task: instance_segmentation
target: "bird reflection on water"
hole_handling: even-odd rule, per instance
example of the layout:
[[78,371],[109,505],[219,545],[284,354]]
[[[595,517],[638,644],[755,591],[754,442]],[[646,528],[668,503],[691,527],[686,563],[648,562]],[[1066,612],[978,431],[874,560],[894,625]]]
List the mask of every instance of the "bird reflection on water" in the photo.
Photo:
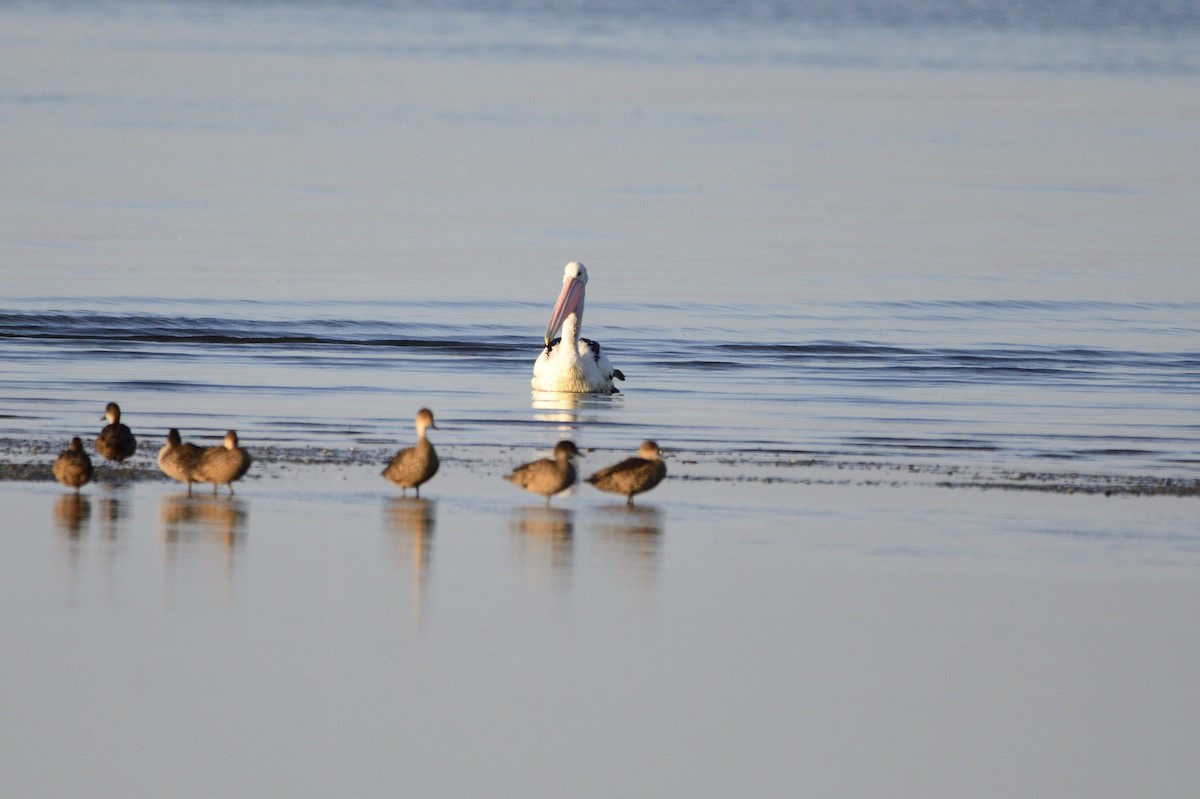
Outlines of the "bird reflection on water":
[[531,407],[534,412],[534,418],[537,422],[556,425],[556,429],[565,432],[575,432],[583,423],[594,420],[586,412],[600,410],[611,410],[615,404],[623,402],[623,395],[582,394],[533,390],[531,397]]
[[242,500],[230,495],[165,494],[160,497],[159,518],[164,539],[169,544],[174,545],[193,540],[214,541],[220,544],[224,550],[231,551],[245,535],[248,514]]
[[526,506],[514,508],[511,527],[528,558],[539,563],[547,562],[557,571],[567,572],[571,564],[574,534],[574,510],[550,506]]
[[103,537],[107,541],[115,541],[121,533],[125,532],[126,521],[130,515],[130,507],[127,501],[114,494],[112,495],[99,497],[97,513]]
[[419,617],[423,609],[427,578],[431,560],[433,537],[436,526],[436,501],[403,496],[397,497],[387,497],[384,507],[385,526],[393,533],[394,549],[401,560],[410,566],[412,574],[414,614]]
[[622,539],[639,549],[650,547],[657,551],[663,531],[662,515],[660,510],[655,506],[619,504],[599,507],[600,519],[596,526],[598,530],[610,536]]
[[96,515],[103,540],[110,543],[117,540],[130,514],[128,504],[115,495],[94,498],[79,494],[74,493],[61,495],[55,502],[53,512],[56,525],[60,532],[73,540],[79,540],[84,534],[93,514],[93,501],[96,506]]
[[75,492],[61,495],[55,502],[53,511],[56,524],[62,533],[72,539],[80,538],[91,514],[91,499]]
[[653,584],[657,578],[664,530],[662,515],[658,507],[621,504],[598,507],[594,528],[600,539],[609,551],[613,553],[612,561],[620,564],[621,569],[636,577],[638,583]]

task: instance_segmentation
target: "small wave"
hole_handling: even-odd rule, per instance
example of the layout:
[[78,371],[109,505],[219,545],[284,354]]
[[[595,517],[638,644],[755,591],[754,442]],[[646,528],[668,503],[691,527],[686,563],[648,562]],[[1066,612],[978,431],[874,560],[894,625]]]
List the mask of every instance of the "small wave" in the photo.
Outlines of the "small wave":
[[[482,355],[524,352],[538,348],[537,338],[526,335],[424,325],[408,325],[377,320],[359,321],[298,320],[284,321],[207,317],[184,318],[147,315],[71,314],[10,314],[0,314],[0,340],[18,343],[22,341],[125,345],[244,346],[314,349],[330,347],[430,349],[465,355]],[[394,335],[398,329],[414,333],[417,326],[423,333],[419,335]]]
[[[1155,306],[1021,303],[923,303],[873,308],[849,303],[791,309],[780,305],[692,306],[659,312],[653,330],[640,325],[647,307],[627,304],[596,315],[613,326],[594,332],[629,379],[618,397],[560,405],[528,402],[528,376],[541,344],[533,306],[405,303],[277,304],[153,301],[62,310],[85,302],[43,300],[0,311],[0,360],[11,367],[2,398],[11,415],[0,430],[18,437],[36,429],[56,437],[95,426],[102,402],[115,397],[140,428],[160,431],[185,422],[194,436],[236,427],[249,439],[296,444],[391,440],[422,403],[454,408],[478,439],[508,444],[586,421],[588,430],[621,429],[629,438],[652,437],[694,446],[749,447],[810,453],[815,457],[958,464],[1035,462],[1084,463],[1119,469],[1181,470],[1196,462],[1195,396],[1200,396],[1200,359],[1187,315]],[[1038,328],[1046,317],[1058,314],[1057,327]],[[453,438],[454,416],[439,416]],[[1088,336],[1060,336],[1059,330],[1082,331]]]
[[884,450],[901,450],[914,452],[931,451],[962,452],[997,452],[1002,448],[994,443],[978,440],[948,439],[932,439],[928,440],[884,437],[858,437],[850,442],[868,449],[877,448]]
[[[767,382],[783,377],[922,385],[1010,383],[1124,386],[1173,392],[1200,391],[1200,353],[1193,349],[1156,352],[1073,345],[1058,347],[983,344],[976,346],[933,347],[868,340],[815,339],[810,341],[693,339],[665,332],[655,337],[617,337],[609,351],[657,369],[680,371],[760,372]],[[144,354],[180,357],[215,350],[254,348],[257,352],[287,351],[296,357],[326,358],[338,353],[376,353],[386,359],[396,352],[447,356],[447,368],[469,360],[475,368],[506,368],[513,362],[534,359],[541,343],[525,329],[493,325],[477,326],[424,320],[418,323],[379,319],[279,319],[145,314],[0,312],[0,345],[19,358],[23,345],[55,343],[85,347],[94,353],[119,353],[133,348]],[[1005,307],[1023,306],[1027,315],[1030,303],[997,303]],[[964,311],[991,302],[960,304]]]
[[718,349],[742,354],[769,357],[773,356],[786,357],[880,357],[916,355],[919,351],[891,345],[857,342],[822,342],[807,343],[769,342],[743,342],[719,344]]

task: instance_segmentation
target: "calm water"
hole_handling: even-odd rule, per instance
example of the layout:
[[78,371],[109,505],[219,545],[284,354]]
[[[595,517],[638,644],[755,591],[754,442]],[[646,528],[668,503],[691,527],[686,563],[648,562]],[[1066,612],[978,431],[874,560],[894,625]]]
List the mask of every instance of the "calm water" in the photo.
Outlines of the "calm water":
[[[1046,486],[1193,484],[1200,478],[1200,80],[1200,17],[1194,3],[471,3],[0,3],[0,461],[45,463],[71,435],[94,436],[104,404],[116,399],[141,438],[144,467],[170,426],[205,444],[232,426],[260,460],[235,497],[188,497],[168,482],[103,480],[75,498],[48,481],[0,483],[0,791],[7,795],[796,795],[877,796],[1196,795],[1200,710],[1193,695],[1200,539],[1194,498],[940,489],[933,484],[1039,481]],[[565,261],[579,259],[591,271],[585,327],[628,377],[619,396],[575,400],[530,396],[529,376]],[[671,478],[632,510],[586,487],[546,507],[498,478],[566,434],[590,450],[584,468],[602,465],[652,436],[669,449]],[[443,468],[420,502],[402,499],[378,478],[379,461],[412,435],[412,415],[424,404],[437,412]]]

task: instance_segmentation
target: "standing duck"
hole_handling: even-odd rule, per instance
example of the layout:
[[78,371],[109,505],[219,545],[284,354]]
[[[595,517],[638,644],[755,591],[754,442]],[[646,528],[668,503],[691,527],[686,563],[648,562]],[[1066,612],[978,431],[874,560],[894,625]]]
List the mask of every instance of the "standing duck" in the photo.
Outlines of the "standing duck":
[[627,504],[632,505],[634,495],[648,491],[658,485],[666,476],[666,467],[662,460],[662,453],[656,442],[648,440],[640,445],[639,456],[628,458],[616,464],[600,470],[585,480],[601,491],[627,495]]
[[52,466],[52,472],[55,478],[66,487],[74,488],[77,494],[82,486],[91,481],[93,474],[93,467],[89,457],[83,448],[81,438],[75,436],[71,441],[68,449],[61,452],[56,459]]
[[229,493],[234,494],[232,482],[242,477],[250,467],[252,460],[246,450],[238,445],[238,437],[236,431],[230,430],[226,434],[222,445],[206,448],[200,453],[190,474],[191,478],[194,482],[210,482],[214,484],[213,494],[217,493],[220,484],[226,484],[229,488]]
[[159,467],[166,475],[179,482],[186,482],[190,495],[194,478],[193,471],[204,451],[199,447],[191,443],[182,442],[179,431],[172,427],[168,433],[166,444],[160,449],[157,459]]
[[554,449],[554,457],[541,459],[519,466],[505,479],[528,491],[545,496],[548,505],[552,496],[571,486],[576,481],[576,469],[571,459],[583,456],[572,441],[566,440],[557,443]]
[[426,436],[426,428],[437,429],[432,412],[427,408],[421,408],[416,415],[415,420],[417,439],[416,445],[401,450],[394,456],[382,473],[384,477],[403,489],[405,496],[409,487],[415,488],[418,499],[421,484],[429,480],[437,473],[440,463],[435,449]]
[[108,422],[97,437],[95,444],[96,451],[106,459],[120,463],[133,455],[136,450],[137,444],[136,439],[129,428],[120,422],[121,412],[120,407],[115,403],[109,402],[106,407],[103,419]]

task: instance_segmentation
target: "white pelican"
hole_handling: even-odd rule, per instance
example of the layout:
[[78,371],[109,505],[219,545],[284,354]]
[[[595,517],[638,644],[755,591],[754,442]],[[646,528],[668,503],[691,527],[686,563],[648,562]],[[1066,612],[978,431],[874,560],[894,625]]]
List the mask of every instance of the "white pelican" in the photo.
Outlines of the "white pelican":
[[580,336],[585,300],[585,288],[588,281],[587,271],[583,264],[572,260],[564,269],[563,286],[554,306],[544,337],[545,348],[534,364],[532,386],[534,390],[571,393],[619,393],[613,384],[613,379],[624,380],[624,375],[618,370],[614,369],[598,343]]

